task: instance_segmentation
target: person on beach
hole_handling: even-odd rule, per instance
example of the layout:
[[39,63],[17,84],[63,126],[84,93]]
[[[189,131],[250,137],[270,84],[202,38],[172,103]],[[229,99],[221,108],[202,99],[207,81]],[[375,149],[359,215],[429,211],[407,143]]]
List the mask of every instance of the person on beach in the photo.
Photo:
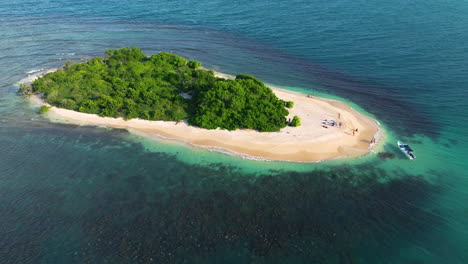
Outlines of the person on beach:
[[355,134],[355,130],[353,129],[352,131],[353,135],[352,133],[353,137]]
[[338,118],[339,120],[341,116],[339,112],[338,114]]

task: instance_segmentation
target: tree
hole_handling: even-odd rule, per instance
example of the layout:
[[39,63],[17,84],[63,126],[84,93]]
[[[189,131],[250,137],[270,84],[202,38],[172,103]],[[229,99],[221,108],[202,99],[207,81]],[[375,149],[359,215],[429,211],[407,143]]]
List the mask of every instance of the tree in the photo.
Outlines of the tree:
[[240,74],[236,75],[236,80],[245,79],[252,80],[256,83],[260,85],[263,85],[263,83],[256,78],[250,75],[244,74]]
[[77,107],[76,102],[74,100],[66,98],[67,99],[62,99],[59,104],[59,107],[66,108],[66,109],[75,110]]
[[192,60],[188,62],[188,67],[192,68],[193,69],[197,69],[201,67],[201,63],[196,61],[192,61]]
[[98,114],[99,112],[99,106],[98,106],[96,101],[90,100],[85,100],[80,106],[78,111],[81,112],[93,114]]
[[299,117],[298,116],[294,116],[292,120],[289,125],[289,126],[296,127],[300,126],[301,125],[301,121]]

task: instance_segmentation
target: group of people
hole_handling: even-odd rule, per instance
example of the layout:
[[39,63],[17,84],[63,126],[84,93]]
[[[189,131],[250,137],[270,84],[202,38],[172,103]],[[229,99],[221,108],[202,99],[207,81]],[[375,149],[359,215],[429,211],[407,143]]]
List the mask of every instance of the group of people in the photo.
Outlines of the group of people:
[[322,127],[327,128],[329,127],[327,126],[336,127],[340,127],[342,126],[342,122],[337,122],[333,120],[329,120],[325,119],[322,122]]
[[[337,122],[333,120],[324,119],[322,122],[322,127],[327,128],[329,127],[327,126],[337,127],[341,127],[343,125],[341,121],[339,122]],[[342,118],[341,117],[341,115],[339,112],[338,114],[338,119]]]

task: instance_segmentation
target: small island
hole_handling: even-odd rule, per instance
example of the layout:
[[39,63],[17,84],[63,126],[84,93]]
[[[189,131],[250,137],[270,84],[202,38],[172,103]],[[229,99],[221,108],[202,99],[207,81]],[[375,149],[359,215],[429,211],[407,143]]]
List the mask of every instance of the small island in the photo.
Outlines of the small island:
[[342,102],[268,86],[251,75],[239,74],[234,77],[202,68],[201,63],[163,52],[147,57],[141,50],[134,47],[106,51],[106,58],[96,57],[84,63],[66,63],[62,69],[45,71],[41,74],[30,77],[29,81],[20,85],[20,93],[29,94],[32,102],[53,121],[127,129],[131,132],[148,137],[172,139],[195,146],[255,159],[306,162],[316,162],[329,159],[357,157],[367,154],[379,139],[380,133],[378,122],[356,111]]

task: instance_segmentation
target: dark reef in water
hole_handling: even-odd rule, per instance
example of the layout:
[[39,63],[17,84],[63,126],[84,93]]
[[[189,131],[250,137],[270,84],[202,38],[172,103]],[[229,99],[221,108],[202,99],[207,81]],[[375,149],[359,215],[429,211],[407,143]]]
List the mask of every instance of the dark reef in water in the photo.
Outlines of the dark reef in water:
[[[190,263],[198,259],[216,262],[224,257],[225,252],[240,252],[241,256],[232,260],[249,261],[256,259],[265,263],[281,263],[292,256],[303,260],[312,259],[325,263],[353,263],[353,250],[370,237],[376,237],[389,226],[399,226],[403,230],[424,231],[439,221],[414,205],[436,188],[415,176],[404,176],[384,184],[379,183],[374,179],[385,176],[382,171],[367,171],[369,176],[350,173],[345,169],[304,173],[285,172],[274,176],[264,175],[256,177],[231,175],[230,168],[215,170],[200,167],[188,176],[181,175],[169,181],[171,186],[179,186],[149,197],[143,191],[144,177],[129,176],[126,181],[132,182],[131,189],[139,195],[108,193],[96,193],[94,199],[96,204],[80,222],[84,222],[83,228],[92,246],[82,249],[90,253],[95,251],[116,263],[121,260],[145,263],[153,260],[159,263]],[[425,219],[425,224],[410,219]],[[187,185],[187,177],[193,178],[191,184]],[[408,220],[409,211],[413,216]],[[202,186],[196,183],[198,178]]]
[[[291,260],[300,263],[356,263],[356,251],[366,247],[367,243],[376,240],[386,244],[388,233],[397,234],[411,231],[413,237],[424,233],[444,223],[437,216],[423,209],[426,199],[441,190],[418,176],[393,173],[377,169],[370,165],[336,167],[304,173],[281,171],[272,171],[267,175],[250,175],[239,172],[236,168],[218,164],[207,166],[187,165],[166,154],[143,151],[142,146],[119,139],[126,133],[82,127],[62,130],[61,124],[51,128],[32,126],[28,128],[16,128],[15,135],[22,139],[34,133],[36,139],[28,144],[16,145],[14,153],[0,160],[0,168],[4,168],[20,181],[22,177],[38,178],[36,182],[26,188],[12,189],[1,188],[0,222],[5,223],[0,230],[0,254],[7,263],[56,263],[63,261],[70,263],[205,263],[284,263]],[[27,155],[29,148],[44,149],[41,157],[34,156],[18,171],[10,163]],[[11,132],[0,128],[0,145],[7,147],[15,143],[2,140],[4,135]],[[55,256],[57,250],[65,256]]]
[[380,152],[376,155],[380,158],[385,159],[389,158],[390,159],[391,159],[395,158],[395,154],[391,152]]

